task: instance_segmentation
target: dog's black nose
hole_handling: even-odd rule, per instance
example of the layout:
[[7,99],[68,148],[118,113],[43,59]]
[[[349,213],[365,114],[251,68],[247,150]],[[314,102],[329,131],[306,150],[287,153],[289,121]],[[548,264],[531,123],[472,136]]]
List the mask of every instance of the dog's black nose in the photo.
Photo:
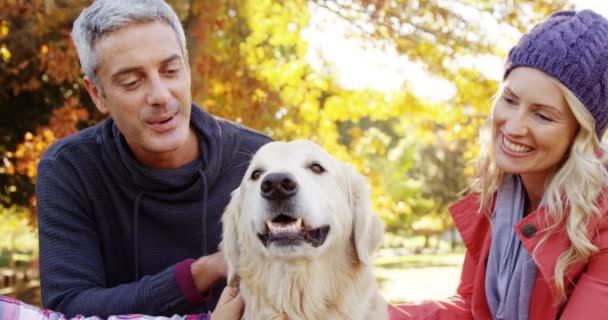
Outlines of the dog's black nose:
[[269,200],[282,200],[287,199],[295,195],[298,189],[298,185],[296,181],[294,176],[288,173],[272,173],[265,176],[261,184],[261,193],[263,197]]

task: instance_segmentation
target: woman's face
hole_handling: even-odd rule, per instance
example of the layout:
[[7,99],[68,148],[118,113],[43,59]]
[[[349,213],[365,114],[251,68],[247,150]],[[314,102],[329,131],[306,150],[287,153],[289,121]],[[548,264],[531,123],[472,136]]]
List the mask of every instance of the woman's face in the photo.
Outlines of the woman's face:
[[527,67],[518,67],[511,71],[504,84],[504,88],[494,107],[492,125],[495,157],[498,168],[509,174],[520,174],[524,180],[544,183],[549,175],[553,174],[559,167],[575,137],[579,127],[578,123],[571,111],[560,89],[552,82],[551,77],[536,69]]

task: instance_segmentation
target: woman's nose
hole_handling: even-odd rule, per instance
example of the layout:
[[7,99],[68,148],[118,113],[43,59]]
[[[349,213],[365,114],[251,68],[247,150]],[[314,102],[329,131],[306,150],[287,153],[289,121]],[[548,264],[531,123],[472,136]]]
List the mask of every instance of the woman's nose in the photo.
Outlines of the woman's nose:
[[524,135],[528,133],[529,128],[527,119],[523,112],[514,112],[508,116],[505,123],[504,127],[505,133],[512,135]]

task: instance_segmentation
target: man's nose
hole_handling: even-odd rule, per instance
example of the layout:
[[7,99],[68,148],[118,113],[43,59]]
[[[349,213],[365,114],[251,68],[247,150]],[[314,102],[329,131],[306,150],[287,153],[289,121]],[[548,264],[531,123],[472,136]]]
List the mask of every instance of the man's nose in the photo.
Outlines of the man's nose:
[[157,106],[164,106],[171,98],[171,94],[167,83],[157,74],[149,77],[149,90],[146,97],[147,101],[150,105]]

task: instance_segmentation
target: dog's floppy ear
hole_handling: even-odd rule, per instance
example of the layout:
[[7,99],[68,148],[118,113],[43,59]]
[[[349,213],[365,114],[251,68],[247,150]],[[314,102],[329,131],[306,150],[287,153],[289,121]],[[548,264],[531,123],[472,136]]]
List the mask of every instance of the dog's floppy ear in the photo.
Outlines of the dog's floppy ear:
[[352,236],[358,258],[362,263],[367,265],[371,264],[371,254],[381,245],[384,229],[384,225],[377,215],[374,214],[371,201],[371,192],[366,178],[354,170],[351,166],[347,166],[346,173],[348,177],[350,206],[354,216]]
[[232,192],[231,199],[224,212],[222,217],[223,229],[223,239],[221,244],[222,250],[228,266],[228,281],[229,284],[237,271],[239,256],[238,234],[237,229],[238,223],[238,219],[240,215],[241,205],[240,207],[241,199],[240,188],[238,188]]

